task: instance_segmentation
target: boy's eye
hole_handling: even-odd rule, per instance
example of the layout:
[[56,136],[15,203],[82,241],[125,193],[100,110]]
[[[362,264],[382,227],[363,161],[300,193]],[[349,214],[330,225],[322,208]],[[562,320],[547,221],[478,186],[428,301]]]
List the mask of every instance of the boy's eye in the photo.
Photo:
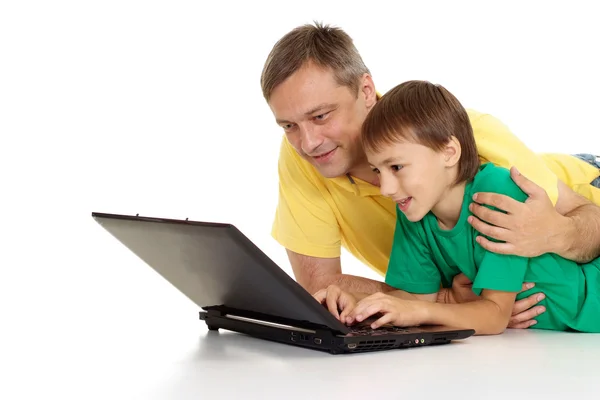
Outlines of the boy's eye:
[[377,173],[381,172],[376,168],[372,168],[373,172]]
[[397,171],[398,171],[403,168],[401,165],[392,165],[391,168],[392,170]]

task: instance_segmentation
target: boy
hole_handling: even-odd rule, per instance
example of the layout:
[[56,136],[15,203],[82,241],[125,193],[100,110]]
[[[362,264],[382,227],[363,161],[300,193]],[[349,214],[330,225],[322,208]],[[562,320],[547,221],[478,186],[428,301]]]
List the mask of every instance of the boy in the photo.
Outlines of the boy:
[[[397,203],[397,216],[395,236],[385,282],[398,290],[369,296],[344,292],[334,286],[314,295],[331,305],[337,303],[342,311],[339,318],[348,324],[360,322],[376,314],[381,314],[371,328],[387,324],[410,326],[425,324],[440,324],[475,329],[477,334],[500,334],[507,328],[514,301],[540,291],[547,296],[542,302],[547,311],[538,317],[534,328],[588,332],[600,332],[600,258],[581,265],[549,252],[534,259],[488,252],[479,243],[482,235],[469,224],[471,199],[476,192],[500,193],[522,202],[528,197],[513,181],[508,170],[489,163],[481,165],[468,115],[457,99],[443,87],[422,81],[411,81],[399,85],[383,96],[370,112],[362,126],[361,139],[369,162],[379,177],[381,193]],[[473,283],[473,290],[480,300],[460,304],[435,303],[440,287],[449,287],[454,277],[463,272]],[[520,293],[523,282],[533,282],[536,288]]]

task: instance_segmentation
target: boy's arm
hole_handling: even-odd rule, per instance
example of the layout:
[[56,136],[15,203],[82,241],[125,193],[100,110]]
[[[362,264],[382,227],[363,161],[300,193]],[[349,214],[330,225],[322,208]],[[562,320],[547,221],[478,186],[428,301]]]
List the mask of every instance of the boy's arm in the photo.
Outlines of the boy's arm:
[[438,293],[424,294],[415,294],[400,290],[395,290],[385,293],[387,294],[401,299],[408,300],[417,300],[429,302],[437,302],[438,298]]
[[503,333],[509,322],[516,296],[516,292],[505,292],[489,290],[483,290],[482,295],[480,300],[467,303],[457,304],[423,303],[421,305],[423,309],[423,324],[437,324],[450,326],[462,329],[474,329],[477,335],[493,335]]
[[377,314],[384,314],[370,325],[374,329],[386,324],[390,324],[402,327],[424,325],[444,325],[462,329],[474,329],[477,335],[489,335],[502,333],[507,327],[516,295],[516,292],[506,292],[491,290],[483,290],[481,299],[471,302],[459,304],[445,304],[421,300],[409,300],[379,293],[365,298],[359,302],[349,314],[348,322],[361,322]]

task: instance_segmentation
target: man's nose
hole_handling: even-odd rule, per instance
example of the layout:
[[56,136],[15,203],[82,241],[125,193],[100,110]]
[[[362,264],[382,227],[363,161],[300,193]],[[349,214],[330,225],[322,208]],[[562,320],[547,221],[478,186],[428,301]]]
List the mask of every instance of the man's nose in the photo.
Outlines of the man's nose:
[[301,127],[301,131],[302,149],[306,154],[314,154],[318,147],[324,142],[324,138],[320,133],[318,127],[308,125],[308,126]]

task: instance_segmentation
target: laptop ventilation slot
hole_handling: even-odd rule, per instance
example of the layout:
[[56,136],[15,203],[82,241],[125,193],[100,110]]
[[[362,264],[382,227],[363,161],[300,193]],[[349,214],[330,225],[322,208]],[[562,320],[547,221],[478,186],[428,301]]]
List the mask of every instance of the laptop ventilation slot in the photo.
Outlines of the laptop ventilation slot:
[[396,340],[367,340],[365,341],[360,341],[357,346],[357,347],[352,350],[355,352],[366,351],[381,350],[390,349],[396,347]]

